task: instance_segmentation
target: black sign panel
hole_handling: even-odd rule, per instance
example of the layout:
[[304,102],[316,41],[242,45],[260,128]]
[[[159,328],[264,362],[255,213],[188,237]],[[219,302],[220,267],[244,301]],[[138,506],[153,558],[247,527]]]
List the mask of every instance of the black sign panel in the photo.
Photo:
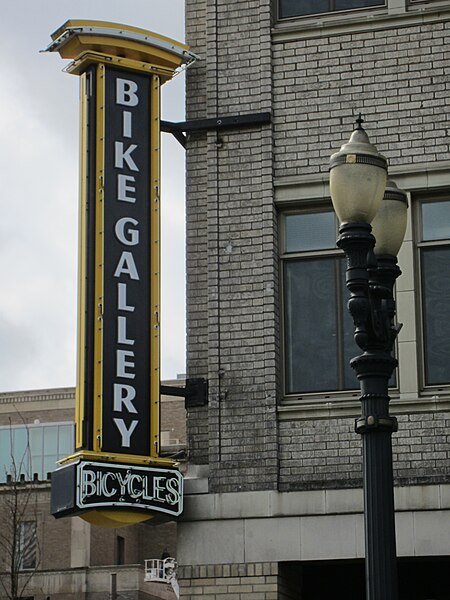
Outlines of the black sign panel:
[[105,67],[104,139],[105,161],[103,188],[104,216],[103,243],[104,249],[103,362],[102,452],[142,455],[149,455],[150,448],[150,232],[150,77]]
[[51,512],[57,518],[70,515],[81,514],[86,511],[116,508],[131,511],[149,511],[165,518],[169,518],[181,515],[183,508],[183,477],[177,470],[171,469],[86,461],[78,461],[59,468],[52,473]]
[[126,465],[118,465],[109,463],[89,462],[80,462],[77,467],[77,493],[76,504],[79,509],[89,509],[116,506],[161,512],[176,516],[181,514],[183,507],[183,480],[181,474],[175,470]]

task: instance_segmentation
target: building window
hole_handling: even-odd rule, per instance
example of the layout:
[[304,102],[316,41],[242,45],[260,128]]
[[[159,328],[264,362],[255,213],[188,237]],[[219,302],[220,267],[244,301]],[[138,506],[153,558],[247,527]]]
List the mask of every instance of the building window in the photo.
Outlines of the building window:
[[279,0],[279,18],[283,19],[287,18],[303,16],[340,11],[366,8],[385,5],[385,0]]
[[419,227],[420,239],[418,244],[419,250],[421,277],[422,323],[425,386],[432,386],[450,383],[450,228],[450,200],[444,199],[433,199],[420,203]]
[[125,563],[125,539],[121,536],[117,536],[116,541],[116,564],[119,565],[124,565]]
[[0,427],[0,483],[4,483],[8,475],[15,477],[23,477],[27,480],[31,480],[36,473],[39,480],[47,480],[47,474],[56,468],[58,460],[74,452],[74,423],[53,423],[51,424],[40,424]]
[[36,525],[36,521],[25,521],[20,523],[19,522],[17,542],[17,554],[19,569],[24,570],[35,569],[37,561],[37,548]]
[[295,394],[357,389],[355,375],[349,364],[350,359],[359,353],[353,338],[354,325],[346,307],[348,294],[345,284],[345,259],[341,251],[336,248],[337,222],[333,211],[287,213],[282,216],[282,244],[284,311],[285,387],[286,394]]

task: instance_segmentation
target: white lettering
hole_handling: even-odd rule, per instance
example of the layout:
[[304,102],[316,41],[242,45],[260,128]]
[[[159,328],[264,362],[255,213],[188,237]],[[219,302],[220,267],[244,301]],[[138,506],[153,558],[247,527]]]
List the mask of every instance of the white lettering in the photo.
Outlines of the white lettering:
[[134,308],[136,307],[127,305],[127,298],[126,300],[127,292],[127,284],[123,283],[118,283],[118,310],[132,312],[136,309]]
[[82,477],[82,495],[83,499],[86,497],[96,494],[96,485],[95,480],[97,475],[92,471],[83,470]]
[[165,487],[160,485],[160,481],[164,481],[165,477],[154,477],[153,487],[154,489],[154,498],[160,501],[164,501],[165,497],[160,497],[160,492],[164,492]]
[[[130,448],[130,438],[138,423],[138,420],[133,420],[130,425],[130,429],[127,429],[126,425],[123,419],[113,418],[114,421],[122,437],[122,441],[121,446],[124,448]],[[121,493],[125,493],[122,490]],[[119,480],[120,485],[122,485]],[[119,474],[116,476],[119,477]]]
[[178,480],[174,478],[168,478],[166,483],[168,493],[166,497],[166,500],[169,504],[174,505],[178,503],[180,499],[180,496]]
[[120,487],[120,494],[123,496],[126,492],[126,486],[127,486],[130,475],[128,471],[125,476],[126,477],[122,477],[122,475],[119,471],[117,474],[116,472],[116,479],[118,480]]
[[127,409],[129,413],[137,413],[136,409],[132,403],[136,396],[136,391],[132,386],[124,384],[120,384],[114,383],[114,406],[113,410],[117,412],[122,412],[123,406]]
[[132,136],[132,113],[129,111],[124,111],[123,114],[123,137],[131,138]]
[[136,106],[140,100],[136,94],[138,87],[134,81],[117,78],[116,83],[116,103],[127,106]]
[[153,500],[154,498],[154,496],[153,495],[149,495],[148,486],[149,488],[148,483],[149,481],[147,477],[144,479],[143,486],[143,499],[146,500]]
[[109,473],[105,473],[101,480],[101,487],[103,495],[107,497],[110,497],[117,493],[117,489],[113,487],[110,491],[109,489],[108,491],[107,484],[108,477],[112,477],[114,480],[114,475],[115,474],[107,472]]
[[136,474],[132,474],[129,479],[128,486],[128,491],[131,497],[136,499],[142,496],[142,489],[138,490],[136,490],[133,486],[133,481],[137,479],[141,485],[142,488],[142,477]]
[[124,168],[124,161],[129,169],[133,171],[140,171],[133,159],[131,153],[137,148],[137,144],[131,144],[124,152],[124,146],[123,142],[115,141],[115,168]]
[[134,379],[136,374],[126,371],[127,367],[134,369],[135,363],[131,361],[127,361],[126,358],[130,357],[134,358],[134,352],[130,351],[122,350],[117,350],[116,353],[117,361],[116,376],[118,377]]
[[130,252],[124,251],[122,253],[115,271],[114,273],[114,277],[119,277],[123,274],[128,275],[131,279],[136,280],[140,280],[134,260],[133,256]]
[[126,317],[122,316],[118,316],[118,329],[117,342],[120,344],[130,345],[134,345],[135,344],[135,340],[134,340],[127,338],[126,329]]
[[136,226],[138,225],[138,221],[132,218],[128,217],[123,217],[116,222],[115,229],[115,233],[118,240],[123,244],[129,246],[133,246],[139,244],[139,230],[130,228],[125,232],[125,227],[129,224]]
[[135,193],[136,189],[135,187],[127,184],[130,183],[135,183],[135,177],[130,175],[118,174],[117,178],[118,194],[118,200],[126,202],[135,203],[136,199],[137,198],[127,195],[128,192]]

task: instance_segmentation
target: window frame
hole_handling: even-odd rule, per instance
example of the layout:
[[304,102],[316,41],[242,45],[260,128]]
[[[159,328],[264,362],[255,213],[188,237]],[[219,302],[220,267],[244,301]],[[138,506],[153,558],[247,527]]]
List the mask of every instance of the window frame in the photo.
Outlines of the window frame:
[[[38,560],[38,545],[37,524],[36,520],[30,519],[19,522],[18,536],[17,541],[17,549],[19,561],[18,570],[22,572],[25,571],[33,571],[37,568]],[[34,543],[32,558],[32,563],[28,566],[24,566],[26,549],[25,543],[26,539],[26,534],[25,527],[32,525],[32,532],[30,537],[31,543]]]
[[[284,0],[274,0],[275,4],[275,8],[276,20],[281,23],[290,22],[300,19],[316,18],[328,17],[332,15],[345,15],[357,13],[362,11],[379,10],[388,8],[388,4],[389,0],[384,0],[382,3],[372,6],[359,7],[343,9],[333,9],[328,11],[306,14],[302,14],[285,17],[281,17],[281,4]],[[426,2],[431,1],[437,1],[435,0],[414,0],[414,3]],[[335,2],[335,0],[327,0],[330,4]]]
[[450,188],[433,190],[428,193],[412,193],[413,221],[414,259],[415,275],[414,284],[416,300],[416,313],[415,317],[417,330],[417,351],[419,395],[427,396],[434,395],[439,391],[450,392],[450,373],[448,382],[437,384],[427,384],[426,379],[426,349],[425,345],[426,341],[425,328],[425,307],[423,283],[422,255],[423,249],[430,248],[446,247],[450,248],[450,235],[448,238],[436,240],[423,240],[422,206],[428,203],[445,201],[450,202]]
[[[283,210],[278,213],[279,235],[280,311],[280,326],[282,390],[282,397],[286,399],[294,399],[298,400],[320,398],[346,398],[359,396],[359,388],[355,375],[355,387],[347,389],[338,389],[297,392],[287,392],[288,373],[286,327],[287,323],[286,294],[286,281],[285,268],[286,264],[302,258],[307,259],[315,258],[332,259],[336,260],[340,257],[345,260],[344,252],[336,246],[332,248],[291,252],[286,252],[286,217],[290,215],[333,212],[331,201],[309,203]],[[344,363],[339,353],[337,359],[338,379],[344,381],[343,373]],[[336,309],[337,320],[341,311],[347,308],[340,302],[336,302]],[[335,232],[337,240],[339,223],[335,217]],[[355,356],[359,353],[355,342]],[[340,328],[342,336],[342,323]]]
[[[345,259],[344,252],[337,247],[319,250],[291,252],[286,252],[286,229],[285,224],[287,215],[319,213],[333,211],[331,199],[325,199],[303,202],[291,207],[280,207],[278,214],[279,271],[280,290],[279,294],[280,318],[280,341],[281,387],[282,391],[281,398],[286,401],[310,401],[328,399],[343,401],[360,397],[360,389],[355,373],[355,388],[339,389],[304,392],[287,392],[286,309],[285,263],[290,260],[294,260],[303,257],[307,259],[317,257],[331,258],[340,256]],[[389,386],[389,394],[392,400],[401,394],[400,385],[400,375],[399,347],[397,338],[394,343],[394,350],[393,354],[399,362],[393,373],[396,382]],[[343,374],[344,364],[342,357],[338,357],[338,362],[341,372],[338,376],[339,380],[344,380]],[[335,221],[336,241],[339,234],[339,223],[336,216]],[[354,341],[354,357],[362,353]],[[337,302],[341,309],[347,311],[346,302],[342,303]],[[394,298],[397,303],[396,289],[394,286]],[[348,298],[346,289],[344,298]],[[341,336],[344,327],[341,327]]]

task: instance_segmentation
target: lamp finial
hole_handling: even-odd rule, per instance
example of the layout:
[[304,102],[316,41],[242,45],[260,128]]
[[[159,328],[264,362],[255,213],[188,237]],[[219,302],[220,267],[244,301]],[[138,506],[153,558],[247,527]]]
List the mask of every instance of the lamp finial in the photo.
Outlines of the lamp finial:
[[357,129],[361,130],[363,129],[362,124],[363,122],[364,124],[364,120],[361,113],[359,113],[358,118],[356,120],[357,125]]

